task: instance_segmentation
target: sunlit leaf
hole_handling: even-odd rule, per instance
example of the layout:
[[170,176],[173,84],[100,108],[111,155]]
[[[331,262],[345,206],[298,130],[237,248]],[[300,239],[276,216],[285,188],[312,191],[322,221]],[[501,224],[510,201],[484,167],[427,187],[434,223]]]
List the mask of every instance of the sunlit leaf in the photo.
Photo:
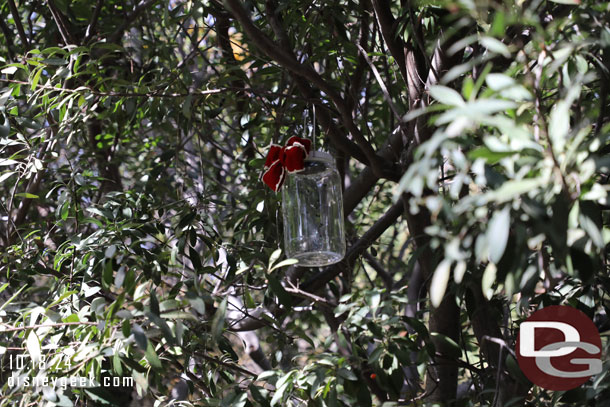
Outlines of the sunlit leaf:
[[433,275],[430,285],[430,299],[432,306],[436,308],[440,306],[447,288],[451,270],[451,261],[447,259],[443,259],[438,265]]

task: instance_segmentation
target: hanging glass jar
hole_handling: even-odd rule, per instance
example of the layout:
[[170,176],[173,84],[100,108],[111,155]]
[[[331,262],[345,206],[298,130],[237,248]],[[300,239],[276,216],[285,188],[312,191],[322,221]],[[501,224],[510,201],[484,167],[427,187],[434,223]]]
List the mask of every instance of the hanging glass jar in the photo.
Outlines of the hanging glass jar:
[[337,170],[334,158],[329,153],[314,151],[307,155],[304,161],[304,168],[296,172],[287,172],[282,189],[282,203],[284,242],[284,250],[287,258],[295,258],[299,260],[299,266],[321,267],[336,263],[343,259],[346,249],[344,232],[343,202],[340,176]]

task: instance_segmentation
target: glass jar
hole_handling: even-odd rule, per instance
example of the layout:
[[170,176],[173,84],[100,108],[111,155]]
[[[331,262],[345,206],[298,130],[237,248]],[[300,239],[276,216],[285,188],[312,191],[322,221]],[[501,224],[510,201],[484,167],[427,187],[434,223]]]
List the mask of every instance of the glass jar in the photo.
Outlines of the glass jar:
[[346,249],[341,181],[334,159],[330,154],[314,150],[305,161],[305,169],[300,172],[288,174],[282,187],[282,205],[285,255],[289,258],[295,258],[299,260],[299,266],[321,267],[336,263],[343,259]]

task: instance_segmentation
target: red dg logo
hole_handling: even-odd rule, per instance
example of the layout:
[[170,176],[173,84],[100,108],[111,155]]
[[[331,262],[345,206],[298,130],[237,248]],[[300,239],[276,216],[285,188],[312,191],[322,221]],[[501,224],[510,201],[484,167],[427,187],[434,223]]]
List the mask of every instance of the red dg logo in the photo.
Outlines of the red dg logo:
[[549,306],[535,312],[525,321],[521,325],[516,345],[517,357],[520,368],[532,383],[549,390],[563,391],[575,388],[583,384],[592,376],[602,371],[601,352],[601,338],[595,325],[584,313],[572,307],[566,306]]

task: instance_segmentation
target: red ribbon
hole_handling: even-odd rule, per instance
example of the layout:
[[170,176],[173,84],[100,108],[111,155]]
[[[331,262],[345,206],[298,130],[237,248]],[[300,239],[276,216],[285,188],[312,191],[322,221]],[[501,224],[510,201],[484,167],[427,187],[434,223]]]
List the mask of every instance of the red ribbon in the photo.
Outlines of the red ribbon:
[[264,171],[262,177],[263,182],[274,191],[277,192],[282,185],[285,179],[286,173],[296,173],[304,170],[305,165],[304,162],[309,154],[311,147],[311,140],[294,136],[289,139],[284,147],[274,144],[271,145],[265,161]]

